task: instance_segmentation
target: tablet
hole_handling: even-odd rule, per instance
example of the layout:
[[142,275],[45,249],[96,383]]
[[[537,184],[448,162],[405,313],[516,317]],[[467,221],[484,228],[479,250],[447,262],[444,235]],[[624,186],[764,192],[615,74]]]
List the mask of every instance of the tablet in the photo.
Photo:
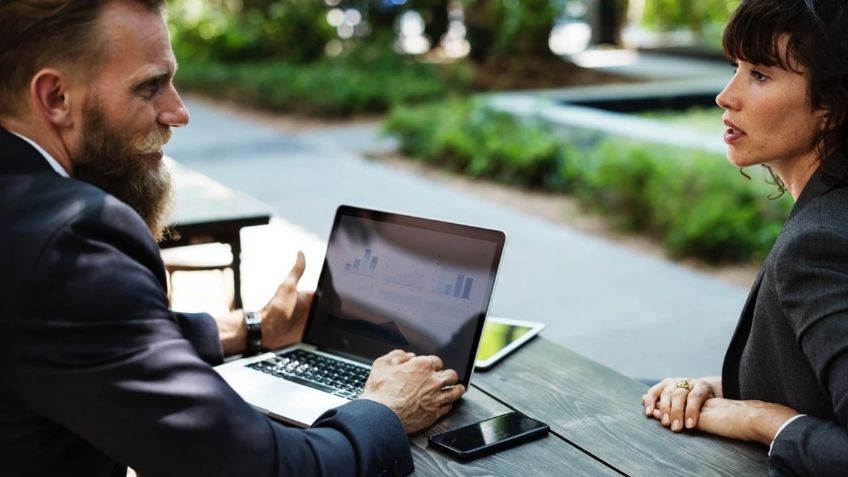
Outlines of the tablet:
[[475,365],[475,370],[487,370],[507,355],[535,336],[544,329],[545,325],[539,322],[523,321],[500,317],[489,316],[486,320],[476,356]]

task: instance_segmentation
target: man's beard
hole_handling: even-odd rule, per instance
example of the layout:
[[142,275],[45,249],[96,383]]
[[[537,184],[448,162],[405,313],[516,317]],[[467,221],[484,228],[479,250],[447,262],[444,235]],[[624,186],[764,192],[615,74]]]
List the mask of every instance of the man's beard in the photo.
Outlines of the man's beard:
[[110,126],[101,108],[95,104],[85,109],[83,113],[84,128],[80,155],[74,162],[74,177],[94,185],[124,202],[136,211],[146,223],[157,243],[163,239],[172,206],[173,187],[169,171],[159,162],[152,166],[145,160],[144,155],[160,151],[171,135],[167,128],[155,128],[143,138],[135,139],[118,131]]

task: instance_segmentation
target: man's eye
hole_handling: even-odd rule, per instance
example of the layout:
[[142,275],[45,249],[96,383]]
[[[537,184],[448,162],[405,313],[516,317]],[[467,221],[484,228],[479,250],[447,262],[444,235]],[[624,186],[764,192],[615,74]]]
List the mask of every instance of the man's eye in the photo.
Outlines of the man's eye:
[[148,83],[143,86],[141,90],[142,94],[146,97],[151,98],[155,96],[159,91],[161,87],[160,86],[159,82],[151,82],[153,83]]

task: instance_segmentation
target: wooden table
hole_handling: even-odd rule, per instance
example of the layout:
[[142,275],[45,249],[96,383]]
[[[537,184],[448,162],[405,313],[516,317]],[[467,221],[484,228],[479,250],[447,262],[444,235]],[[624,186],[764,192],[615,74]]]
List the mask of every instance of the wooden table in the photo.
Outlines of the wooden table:
[[242,308],[240,259],[241,251],[240,229],[244,227],[268,224],[272,214],[271,208],[262,202],[243,193],[229,188],[204,175],[187,168],[167,157],[166,163],[171,172],[175,183],[176,215],[173,223],[171,236],[159,244],[161,248],[210,243],[224,243],[230,246],[232,254],[232,266],[234,281],[234,308]]
[[[448,475],[546,476],[617,475],[640,476],[767,476],[767,449],[763,446],[732,441],[696,432],[673,433],[664,428],[656,420],[645,418],[640,399],[647,386],[542,338],[537,338],[487,373],[474,373],[471,388],[454,411],[425,434],[413,438],[412,442],[417,476]],[[552,431],[547,438],[464,463],[428,448],[427,436],[510,411],[517,410],[549,424]]]

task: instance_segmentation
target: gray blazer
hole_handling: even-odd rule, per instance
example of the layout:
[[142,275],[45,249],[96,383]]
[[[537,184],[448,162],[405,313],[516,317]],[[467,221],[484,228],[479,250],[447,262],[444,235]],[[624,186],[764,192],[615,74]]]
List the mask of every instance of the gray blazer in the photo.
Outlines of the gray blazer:
[[833,167],[845,167],[845,157],[834,156],[811,178],[791,212],[750,293],[725,358],[722,376],[725,397],[732,399],[753,399],[785,405],[807,415],[788,425],[774,442],[769,461],[770,475],[777,476],[789,475],[848,476],[848,186],[829,179]]

